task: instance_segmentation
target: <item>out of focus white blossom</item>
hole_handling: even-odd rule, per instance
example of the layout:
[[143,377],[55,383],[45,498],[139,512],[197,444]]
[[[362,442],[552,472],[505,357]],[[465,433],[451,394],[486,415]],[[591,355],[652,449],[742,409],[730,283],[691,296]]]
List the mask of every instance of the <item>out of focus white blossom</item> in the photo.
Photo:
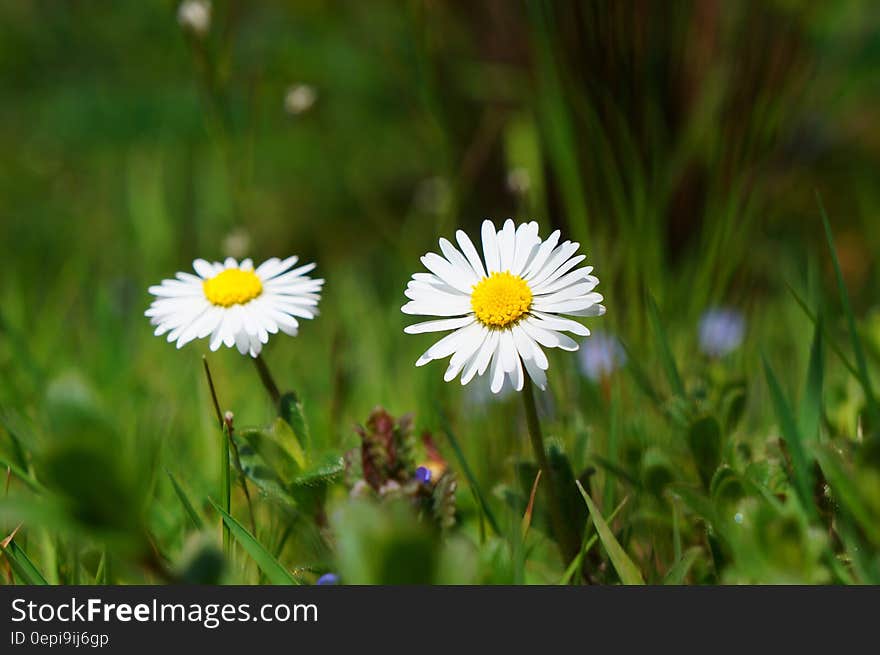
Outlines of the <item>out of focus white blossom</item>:
[[317,99],[317,92],[312,86],[304,84],[300,84],[289,87],[286,93],[284,103],[285,109],[289,114],[298,115],[306,112],[313,106]]
[[528,192],[531,186],[531,179],[528,170],[522,167],[517,167],[508,172],[506,180],[506,184],[509,191],[517,195],[523,195]]
[[200,37],[204,36],[209,31],[210,27],[212,10],[211,3],[207,0],[186,0],[179,5],[177,16],[179,24],[185,29]]

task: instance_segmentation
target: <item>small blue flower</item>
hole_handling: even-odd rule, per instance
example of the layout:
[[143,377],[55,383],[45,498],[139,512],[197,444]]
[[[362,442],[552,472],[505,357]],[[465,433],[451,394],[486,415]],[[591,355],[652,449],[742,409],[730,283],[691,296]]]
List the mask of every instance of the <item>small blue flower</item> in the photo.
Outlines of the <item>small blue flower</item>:
[[334,573],[326,573],[319,578],[316,583],[318,585],[338,585],[340,581],[339,576]]
[[582,343],[579,354],[579,363],[581,371],[586,377],[595,382],[607,377],[617,369],[625,364],[627,359],[625,350],[618,338],[612,335],[600,332],[594,332],[592,336]]
[[699,341],[702,352],[711,357],[721,358],[739,348],[743,341],[745,332],[745,319],[740,311],[730,308],[713,308],[705,312],[701,318],[699,325]]
[[430,482],[432,477],[430,469],[424,466],[419,466],[415,472],[415,479],[422,484],[426,484]]

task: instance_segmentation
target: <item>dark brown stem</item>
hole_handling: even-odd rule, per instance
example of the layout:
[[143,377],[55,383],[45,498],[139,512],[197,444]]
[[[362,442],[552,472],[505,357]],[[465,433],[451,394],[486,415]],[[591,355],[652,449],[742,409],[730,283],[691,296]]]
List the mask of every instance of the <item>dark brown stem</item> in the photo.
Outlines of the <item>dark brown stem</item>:
[[213,380],[209,365],[206,357],[203,356],[203,365],[209,388],[218,423],[218,424],[222,430],[224,423]]
[[278,408],[280,404],[281,395],[272,375],[260,354],[252,359],[257,369],[258,374],[262,383],[276,408]]

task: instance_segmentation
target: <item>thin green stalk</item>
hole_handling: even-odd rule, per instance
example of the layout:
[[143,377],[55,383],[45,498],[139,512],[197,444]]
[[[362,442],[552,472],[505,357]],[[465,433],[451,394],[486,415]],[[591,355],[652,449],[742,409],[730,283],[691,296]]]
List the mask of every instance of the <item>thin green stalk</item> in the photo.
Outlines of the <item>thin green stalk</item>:
[[252,358],[261,381],[276,408],[280,406],[281,393],[271,374],[265,361],[260,354],[256,357]]
[[[230,466],[229,439],[225,426],[221,433],[222,441],[220,451],[221,487],[221,494],[222,506],[226,513],[230,515],[231,499]],[[221,518],[221,523],[223,527],[223,537],[224,551],[228,558],[230,556],[232,543],[230,531],[227,525]]]
[[256,536],[256,529],[255,516],[252,502],[247,483],[246,477],[241,463],[239,451],[234,439],[234,429],[233,414],[228,411],[224,418],[228,445],[232,456],[232,460],[235,466],[239,478],[239,482],[247,502],[252,533]]
[[[228,433],[226,423],[221,412],[207,358],[203,357],[203,365],[220,430],[221,439],[220,456],[221,499],[223,503],[223,508],[228,514],[230,511],[231,500],[230,477],[230,461],[229,444],[231,437]],[[228,558],[231,553],[232,541],[228,525],[221,518],[220,523],[223,536],[224,552]]]
[[562,555],[565,562],[569,562],[579,554],[581,543],[579,538],[562,514],[560,501],[561,495],[558,479],[548,460],[534,396],[533,386],[530,378],[526,377],[522,394],[531,444],[540,470],[544,471],[548,481],[549,510],[554,533]]

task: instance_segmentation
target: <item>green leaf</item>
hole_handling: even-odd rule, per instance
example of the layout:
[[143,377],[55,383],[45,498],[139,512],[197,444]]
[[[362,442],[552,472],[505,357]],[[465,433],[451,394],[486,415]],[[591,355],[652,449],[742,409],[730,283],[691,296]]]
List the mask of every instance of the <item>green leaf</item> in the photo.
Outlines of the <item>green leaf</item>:
[[280,417],[274,420],[267,430],[268,435],[279,445],[283,448],[288,455],[294,460],[300,470],[305,469],[308,464],[308,459],[304,450],[301,432],[297,432],[289,423]]
[[345,465],[342,455],[336,452],[325,452],[317,460],[309,469],[296,476],[291,483],[293,487],[312,487],[325,486],[337,481],[344,471]]
[[802,437],[795,420],[791,408],[775,375],[766,358],[762,356],[763,363],[772,401],[780,424],[780,428],[791,458],[795,489],[805,511],[812,514],[815,510],[812,495],[812,462],[804,448]]
[[279,479],[286,485],[307,468],[307,459],[299,441],[291,428],[280,416],[265,428],[245,428],[235,433],[235,441],[238,446],[243,468],[245,467],[245,459],[254,459],[255,454],[258,458],[260,464],[272,470]]
[[277,585],[299,585],[300,583],[291,572],[281,565],[269,551],[235,519],[221,508],[218,504],[211,500],[212,504],[219,513],[235,539],[254,561],[270,582]]
[[685,396],[686,392],[671,350],[666,333],[661,321],[658,308],[654,299],[649,292],[647,298],[648,314],[651,325],[654,332],[661,361],[671,388],[674,394],[683,397]]
[[302,449],[308,447],[311,442],[311,435],[304,414],[302,404],[295,392],[288,392],[282,395],[280,403],[280,416],[288,425],[292,429],[299,452],[302,458],[301,467],[305,468],[305,455]]
[[857,329],[854,315],[838,258],[831,228],[823,203],[817,192],[817,198],[837,280],[841,303],[845,314],[858,370],[858,378],[865,394],[873,431],[880,430],[880,412],[869,375],[865,353]]
[[689,428],[687,438],[689,447],[696,463],[699,474],[705,488],[709,488],[711,480],[721,462],[722,444],[721,429],[717,420],[711,416],[704,416],[694,421]]
[[600,539],[619,577],[624,584],[633,585],[645,585],[644,581],[638,569],[623,549],[604,520],[580,482],[575,482],[587,506]]
[[297,505],[306,512],[312,513],[319,510],[324,505],[328,487],[340,478],[344,470],[344,459],[339,453],[329,452],[320,456],[315,464],[306,471],[295,477],[288,487],[290,493],[296,501]]
[[26,584],[31,585],[47,585],[49,584],[27,555],[24,550],[19,547],[14,540],[11,540],[6,548],[0,545],[0,549],[6,557],[17,576]]
[[[261,492],[268,497],[278,500],[287,505],[296,507],[297,501],[288,493],[288,482],[283,479],[281,474],[274,468],[273,464],[281,464],[292,480],[297,475],[298,468],[293,460],[288,456],[286,452],[271,441],[262,430],[243,430],[234,434],[234,439],[237,446],[242,471],[246,477],[254,483]],[[270,458],[271,464],[267,462],[265,456]]]
[[701,552],[700,547],[694,547],[687,550],[668,571],[663,581],[663,585],[682,585],[691,567]]
[[171,472],[166,469],[166,473],[171,481],[174,490],[183,507],[186,514],[196,529],[199,530],[203,529],[203,522],[201,518],[190,501],[185,492]]

